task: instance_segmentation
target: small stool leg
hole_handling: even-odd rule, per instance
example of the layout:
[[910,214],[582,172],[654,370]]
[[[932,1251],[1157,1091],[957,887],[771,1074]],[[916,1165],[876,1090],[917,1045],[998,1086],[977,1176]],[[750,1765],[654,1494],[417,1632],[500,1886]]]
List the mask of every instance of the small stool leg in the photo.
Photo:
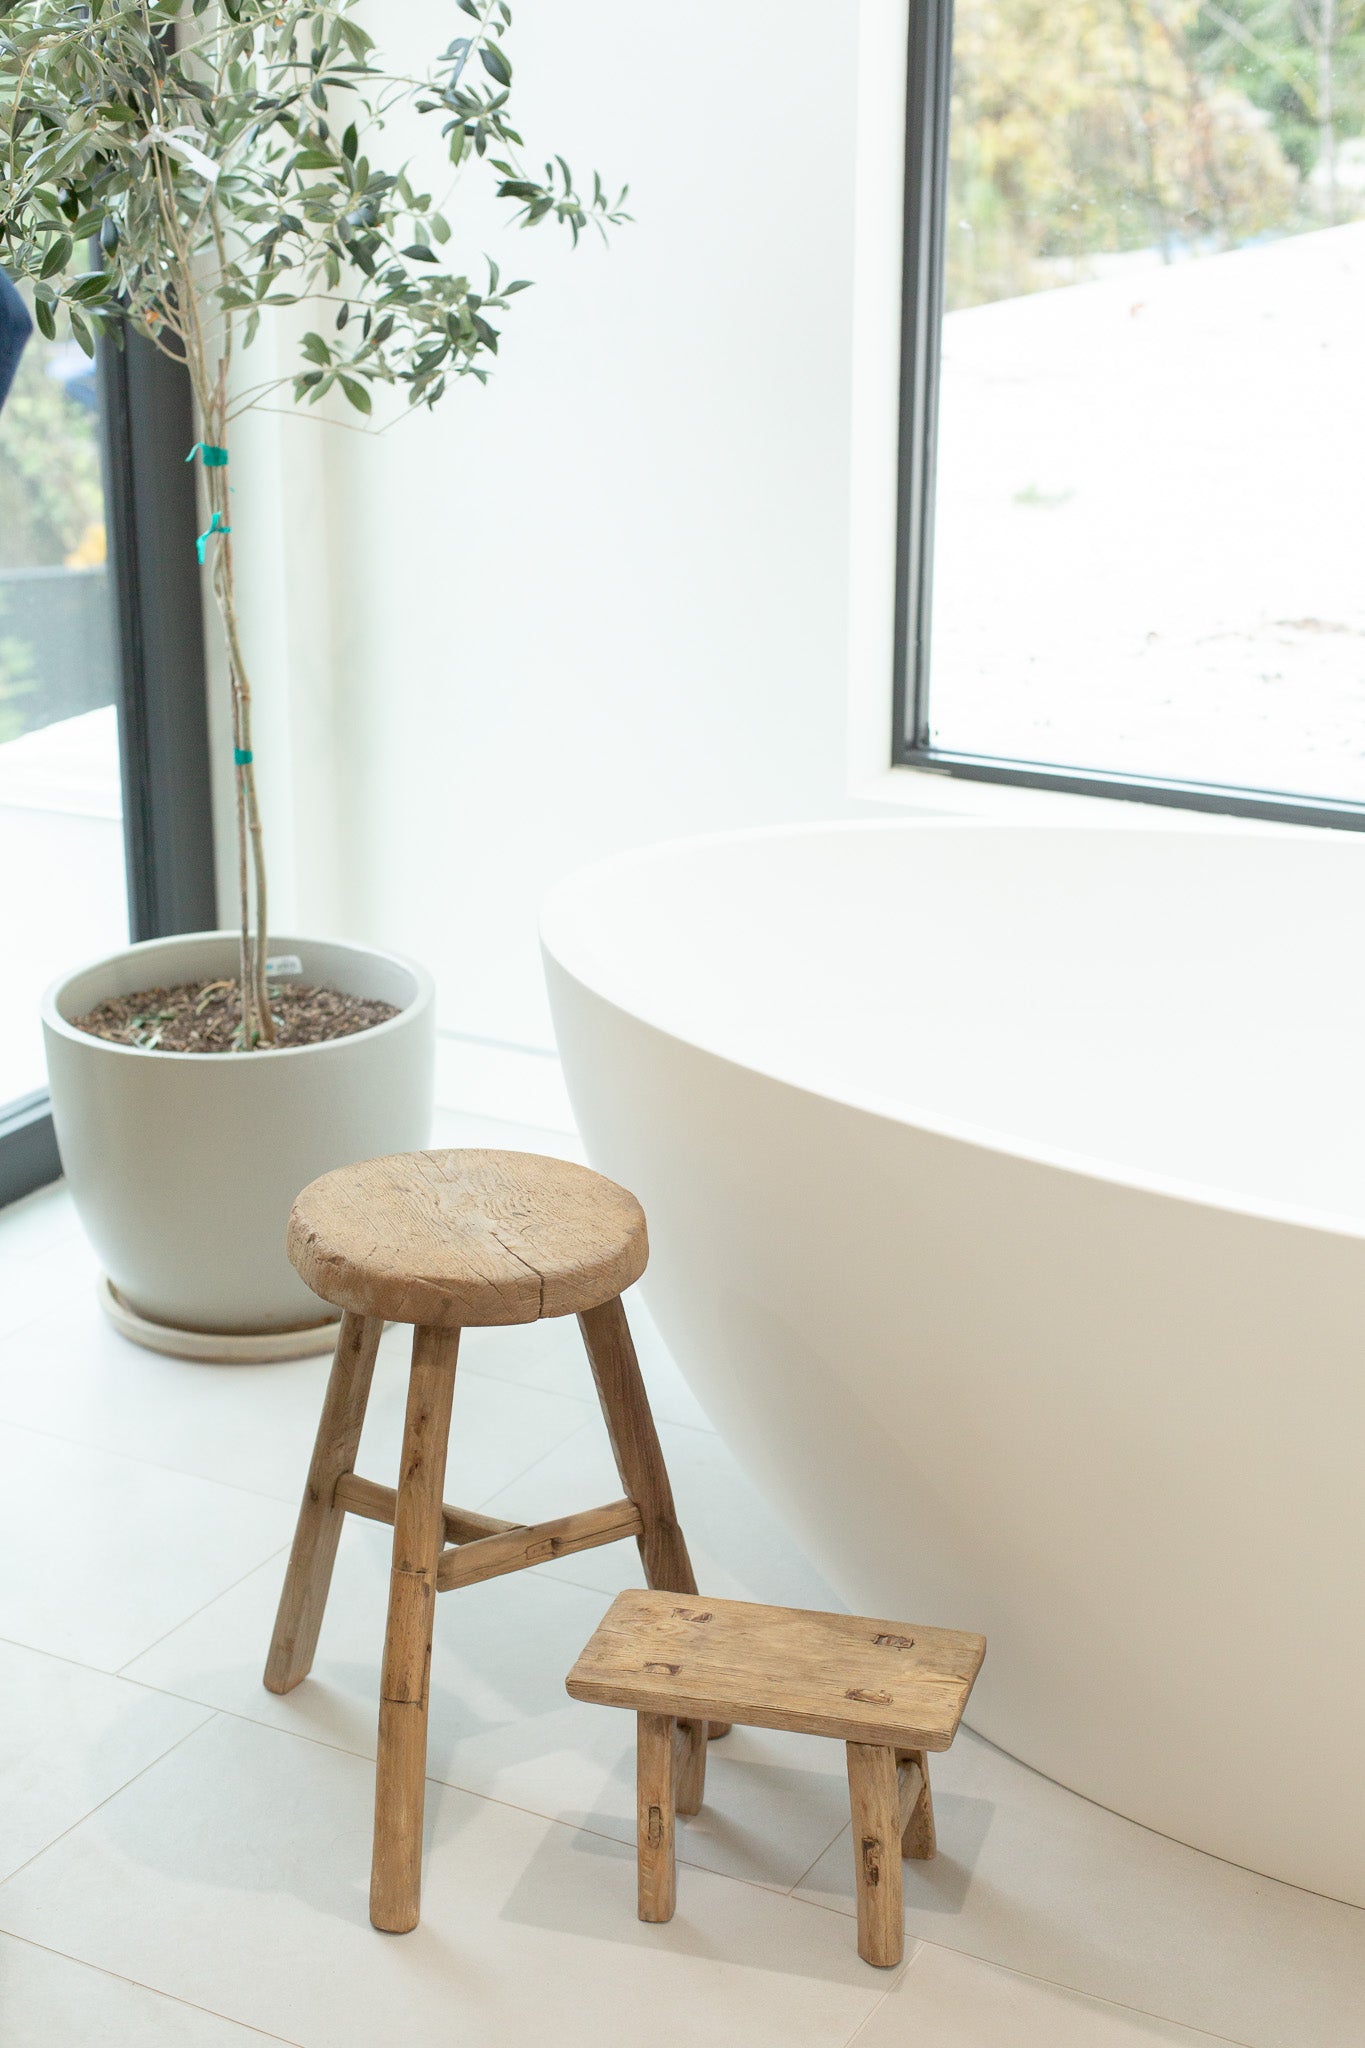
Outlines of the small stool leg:
[[[896,1752],[901,1784],[901,1813],[902,1817],[901,1856],[917,1860],[931,1860],[936,1854],[936,1834],[927,1753],[921,1750],[902,1750]],[[914,1780],[916,1771],[919,1783],[916,1791]]]
[[401,1466],[396,1499],[390,1597],[380,1705],[370,1920],[383,1931],[407,1932],[419,1919],[429,1679],[437,1564],[443,1544],[443,1491],[459,1332],[422,1328],[415,1331]]
[[900,1846],[901,1824],[896,1754],[893,1748],[849,1742],[846,1746],[857,1892],[858,1952],[865,1961],[881,1968],[900,1963],[904,1950],[904,1933]]
[[[578,1319],[624,1492],[640,1511],[643,1527],[637,1541],[649,1588],[696,1595],[697,1587],[688,1552],[677,1518],[669,1479],[622,1301],[619,1297],[579,1315]],[[729,1723],[711,1723],[708,1730],[713,1740],[728,1732]]]
[[691,1817],[700,1811],[704,1795],[707,1748],[707,1723],[696,1720],[680,1720],[676,1722],[677,1736],[675,1747],[675,1809],[677,1814]]
[[345,1511],[334,1502],[336,1483],[354,1469],[383,1323],[381,1318],[364,1318],[347,1312],[343,1317],[264,1675],[264,1686],[276,1693],[287,1693],[306,1676],[313,1663]]
[[675,1722],[671,1716],[640,1712],[637,1717],[637,1812],[638,1916],[641,1921],[663,1924],[673,1917],[676,1899],[675,1833]]

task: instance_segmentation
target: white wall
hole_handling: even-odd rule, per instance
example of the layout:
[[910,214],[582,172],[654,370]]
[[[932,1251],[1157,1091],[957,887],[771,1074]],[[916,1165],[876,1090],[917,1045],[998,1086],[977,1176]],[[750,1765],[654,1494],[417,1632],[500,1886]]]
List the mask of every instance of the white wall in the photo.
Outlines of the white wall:
[[[534,933],[538,900],[557,874],[620,846],[708,828],[845,814],[850,390],[857,15],[855,0],[739,0],[712,12],[620,0],[519,0],[511,49],[530,160],[554,150],[630,185],[637,225],[574,255],[544,227],[497,250],[538,280],[506,319],[502,363],[486,392],[467,381],[434,416],[405,421],[381,439],[261,417],[236,447],[234,513],[261,704],[257,748],[274,848],[276,930],[292,923],[390,944],[423,957],[437,974],[444,1028],[529,1045],[550,1042]],[[413,58],[455,34],[452,0],[406,0],[375,23]]]

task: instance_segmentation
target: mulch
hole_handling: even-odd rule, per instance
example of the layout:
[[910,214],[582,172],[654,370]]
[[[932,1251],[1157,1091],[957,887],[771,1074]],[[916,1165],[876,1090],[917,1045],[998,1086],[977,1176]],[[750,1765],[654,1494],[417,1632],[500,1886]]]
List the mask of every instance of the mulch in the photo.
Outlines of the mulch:
[[[212,1054],[238,1050],[241,1007],[237,980],[216,980],[146,990],[107,1000],[84,1016],[71,1020],[75,1028],[114,1043],[166,1051]],[[323,1043],[367,1030],[399,1014],[395,1005],[292,981],[269,984],[271,1012],[277,1028],[277,1045],[285,1047]]]

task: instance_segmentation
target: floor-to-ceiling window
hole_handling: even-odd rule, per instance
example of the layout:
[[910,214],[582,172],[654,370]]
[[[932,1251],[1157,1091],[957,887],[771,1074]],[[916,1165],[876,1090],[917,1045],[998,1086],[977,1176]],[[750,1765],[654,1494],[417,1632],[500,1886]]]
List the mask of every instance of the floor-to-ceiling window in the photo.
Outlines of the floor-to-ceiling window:
[[6,969],[0,1015],[0,1104],[31,1095],[45,1084],[38,1006],[42,990],[61,970],[126,943],[128,932],[118,728],[120,684],[115,605],[109,574],[95,366],[73,341],[51,342],[30,338],[0,419],[0,871],[6,876],[0,934]]
[[0,897],[0,1203],[53,1176],[58,1163],[46,1102],[39,1004],[44,987],[61,973],[136,939],[214,922],[206,712],[193,472],[184,461],[194,437],[185,372],[144,343],[103,347],[99,372],[73,341],[47,340],[30,337],[0,420]]
[[955,0],[913,0],[906,324],[898,758],[962,774],[1119,789],[1162,799],[1361,822],[1365,786],[1365,3],[1339,0]]

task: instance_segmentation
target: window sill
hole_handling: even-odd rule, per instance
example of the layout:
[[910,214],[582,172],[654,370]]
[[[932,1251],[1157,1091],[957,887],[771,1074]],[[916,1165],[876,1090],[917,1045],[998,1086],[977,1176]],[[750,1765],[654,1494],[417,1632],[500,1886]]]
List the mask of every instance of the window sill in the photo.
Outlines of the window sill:
[[1134,830],[1297,834],[1331,828],[1250,817],[1104,795],[1091,795],[979,780],[925,767],[898,766],[851,779],[848,796],[856,803],[932,815],[964,817],[1002,824],[1067,825]]

